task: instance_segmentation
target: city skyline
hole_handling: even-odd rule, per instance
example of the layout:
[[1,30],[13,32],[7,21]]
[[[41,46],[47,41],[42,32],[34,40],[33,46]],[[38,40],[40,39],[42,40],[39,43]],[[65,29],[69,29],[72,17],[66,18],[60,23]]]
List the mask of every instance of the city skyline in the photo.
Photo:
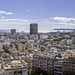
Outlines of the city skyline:
[[70,1],[66,0],[67,1],[63,0],[55,0],[57,1],[53,0],[40,0],[42,1],[38,0],[10,0],[12,1],[8,0],[0,0],[0,29],[14,29],[14,28],[18,30],[18,31],[22,31],[29,32],[29,29],[30,23],[38,23],[38,26],[39,32],[48,32],[53,30],[51,29],[60,28],[71,28],[71,29],[75,27],[75,14],[74,16],[75,11],[74,9],[75,5],[74,3],[75,1],[73,0],[68,0]]

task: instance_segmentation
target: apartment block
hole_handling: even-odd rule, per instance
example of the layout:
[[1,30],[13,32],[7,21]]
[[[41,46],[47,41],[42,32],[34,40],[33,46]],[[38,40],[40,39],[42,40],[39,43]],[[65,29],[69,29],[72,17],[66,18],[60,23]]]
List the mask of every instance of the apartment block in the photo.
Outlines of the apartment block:
[[4,69],[5,71],[4,70],[5,75],[28,75],[27,70],[27,63],[23,61],[18,60],[14,60],[8,63],[4,63]]
[[33,59],[32,66],[39,69],[46,71],[50,70],[53,71],[53,59],[49,56],[41,54],[35,54],[34,56],[33,54]]
[[54,74],[57,75],[62,75],[62,66],[63,58],[61,54],[62,53],[57,53],[59,54],[55,56],[54,61]]
[[62,65],[62,71],[63,75],[75,75],[75,56],[71,56],[69,57],[65,60],[64,61]]

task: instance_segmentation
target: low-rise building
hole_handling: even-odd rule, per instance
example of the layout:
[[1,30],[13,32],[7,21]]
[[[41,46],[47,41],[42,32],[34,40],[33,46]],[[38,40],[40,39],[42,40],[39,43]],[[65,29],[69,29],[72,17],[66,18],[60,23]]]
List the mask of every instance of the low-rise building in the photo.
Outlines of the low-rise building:
[[20,75],[28,75],[27,70],[27,63],[22,60],[23,61],[18,60],[14,60],[8,63],[4,63],[4,66],[3,67],[5,71],[5,75],[17,75],[15,74]]
[[4,75],[4,72],[3,65],[2,61],[0,61],[0,75]]

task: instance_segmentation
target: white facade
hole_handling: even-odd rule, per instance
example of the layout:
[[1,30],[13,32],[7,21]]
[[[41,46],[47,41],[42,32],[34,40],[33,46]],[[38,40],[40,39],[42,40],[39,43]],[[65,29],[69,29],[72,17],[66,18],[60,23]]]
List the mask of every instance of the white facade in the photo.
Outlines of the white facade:
[[0,42],[0,50],[4,49],[3,48],[3,43]]
[[72,45],[72,40],[69,39],[68,41],[67,39],[67,43],[68,45]]
[[38,35],[36,35],[32,34],[31,36],[30,34],[30,39],[33,40],[38,39]]
[[48,35],[42,34],[41,36],[40,34],[40,39],[47,39],[48,37]]

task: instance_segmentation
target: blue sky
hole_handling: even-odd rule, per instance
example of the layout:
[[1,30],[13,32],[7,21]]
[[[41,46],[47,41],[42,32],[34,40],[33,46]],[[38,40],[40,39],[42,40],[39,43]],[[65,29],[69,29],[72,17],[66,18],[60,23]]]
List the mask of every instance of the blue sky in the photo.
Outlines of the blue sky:
[[29,32],[29,24],[32,23],[36,23],[34,22],[38,23],[39,27],[39,32],[48,32],[53,30],[51,29],[58,28],[75,28],[75,0],[0,0],[0,29],[8,29],[15,28],[20,31],[22,31],[22,30],[26,32]]

